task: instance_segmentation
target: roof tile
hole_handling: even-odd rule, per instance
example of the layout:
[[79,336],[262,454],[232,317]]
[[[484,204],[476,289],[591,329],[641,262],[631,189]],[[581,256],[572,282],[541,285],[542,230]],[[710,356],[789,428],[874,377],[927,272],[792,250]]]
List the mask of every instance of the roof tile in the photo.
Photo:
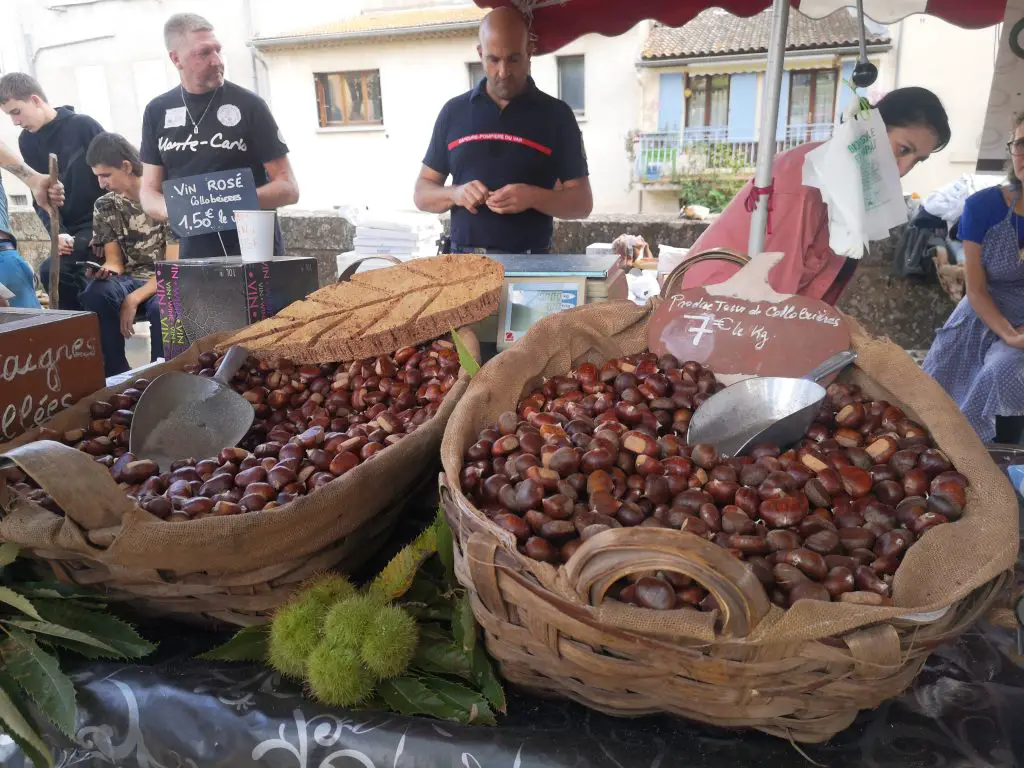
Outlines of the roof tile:
[[[641,57],[646,60],[689,58],[767,52],[771,26],[770,9],[748,18],[738,17],[718,8],[712,8],[702,12],[686,25],[676,28],[655,24],[648,37]],[[791,11],[787,39],[787,50],[817,49],[855,45],[859,43],[859,27],[855,13],[850,9],[842,9],[822,19],[812,19],[796,11]],[[868,44],[884,44],[891,41],[887,29],[872,23],[868,30]]]

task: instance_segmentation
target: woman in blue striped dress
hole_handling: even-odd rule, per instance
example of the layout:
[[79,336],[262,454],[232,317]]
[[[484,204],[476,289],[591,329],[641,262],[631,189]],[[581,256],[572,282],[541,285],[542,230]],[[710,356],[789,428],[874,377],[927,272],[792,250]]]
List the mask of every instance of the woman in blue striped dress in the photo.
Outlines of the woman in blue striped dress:
[[1011,165],[1008,185],[982,190],[967,199],[959,227],[960,240],[964,241],[966,294],[937,335],[924,364],[924,370],[940,383],[958,405],[981,439],[990,443],[996,436],[996,417],[1024,416],[1024,227],[1024,112],[1015,119],[1012,137],[1008,143]]

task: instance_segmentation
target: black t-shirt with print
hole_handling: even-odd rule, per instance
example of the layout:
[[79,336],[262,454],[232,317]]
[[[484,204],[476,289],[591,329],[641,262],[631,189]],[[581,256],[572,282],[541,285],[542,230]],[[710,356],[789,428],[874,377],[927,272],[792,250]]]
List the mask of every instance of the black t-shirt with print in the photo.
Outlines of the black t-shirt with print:
[[[147,105],[144,115],[140,153],[143,163],[163,166],[166,180],[220,171],[250,167],[258,188],[269,181],[263,164],[287,155],[288,149],[266,102],[256,94],[226,80],[214,93],[194,95],[178,86],[155,98]],[[180,247],[180,258],[204,258],[222,256],[226,247],[228,255],[239,255],[237,232],[232,230],[221,233],[224,246],[216,233],[183,238]],[[275,254],[284,254],[281,233],[278,225],[275,232]]]

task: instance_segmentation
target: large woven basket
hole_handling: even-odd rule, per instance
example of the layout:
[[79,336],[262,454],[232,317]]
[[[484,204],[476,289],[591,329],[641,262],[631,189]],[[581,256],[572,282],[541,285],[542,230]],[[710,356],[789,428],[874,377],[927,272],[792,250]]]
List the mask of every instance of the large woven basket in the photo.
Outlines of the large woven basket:
[[[445,425],[468,380],[463,372],[434,417],[406,438],[335,481],[280,508],[226,517],[211,517],[180,523],[161,520],[140,509],[118,488],[107,471],[85,454],[55,442],[35,442],[38,429],[0,447],[1,452],[44,487],[65,512],[64,517],[11,494],[0,475],[0,539],[14,542],[62,581],[102,592],[111,599],[126,601],[143,613],[214,625],[242,626],[263,623],[303,580],[328,569],[354,573],[387,541],[407,502],[436,480],[438,450]],[[88,424],[90,404],[132,386],[130,381],[91,395],[44,425],[62,432]],[[147,370],[147,378],[184,367],[225,339],[226,333],[204,338],[174,360]],[[463,328],[459,335],[478,359],[478,345],[471,331]]]
[[[935,647],[955,637],[986,611],[1007,583],[1017,550],[1017,507],[1014,491],[948,398],[897,346],[867,337],[852,320],[858,364],[843,375],[872,394],[903,406],[908,415],[928,427],[937,443],[971,482],[964,518],[931,531],[909,550],[894,580],[894,608],[800,601],[786,612],[771,603],[759,581],[726,551],[692,534],[664,529],[627,528],[608,530],[587,541],[564,567],[556,568],[520,555],[512,538],[473,506],[458,486],[463,454],[481,429],[548,376],[562,374],[579,364],[642,351],[646,346],[646,321],[651,310],[622,303],[588,306],[545,319],[474,378],[450,420],[442,446],[441,496],[454,535],[457,576],[469,593],[473,611],[505,679],[539,694],[565,697],[619,717],[666,712],[720,726],[752,728],[794,741],[822,742],[850,725],[860,709],[872,708],[907,688]],[[608,585],[629,573],[668,569],[690,576],[713,593],[723,610],[710,615],[689,609],[655,612],[600,599]]]

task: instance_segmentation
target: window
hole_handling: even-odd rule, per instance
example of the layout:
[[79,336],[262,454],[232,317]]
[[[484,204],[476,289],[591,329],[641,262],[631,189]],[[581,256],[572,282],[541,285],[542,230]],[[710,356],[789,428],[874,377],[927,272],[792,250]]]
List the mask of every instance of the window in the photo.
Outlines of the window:
[[583,115],[585,111],[585,93],[584,56],[565,56],[557,58],[558,80],[558,92],[559,98],[567,103],[577,115]]
[[691,128],[723,128],[728,125],[729,111],[729,92],[730,78],[727,74],[716,76],[689,76],[689,94],[686,104],[686,127]]
[[320,127],[381,124],[383,120],[379,71],[375,70],[314,74],[319,122]]
[[467,63],[467,68],[468,72],[470,89],[474,89],[485,76],[482,62],[476,61]]
[[27,207],[29,204],[27,195],[18,194],[12,194],[10,198],[13,206],[18,207]]
[[838,78],[836,69],[793,72],[790,75],[790,91],[788,125],[791,139],[810,140],[816,138],[815,132],[818,127],[830,126],[834,122],[836,93]]

